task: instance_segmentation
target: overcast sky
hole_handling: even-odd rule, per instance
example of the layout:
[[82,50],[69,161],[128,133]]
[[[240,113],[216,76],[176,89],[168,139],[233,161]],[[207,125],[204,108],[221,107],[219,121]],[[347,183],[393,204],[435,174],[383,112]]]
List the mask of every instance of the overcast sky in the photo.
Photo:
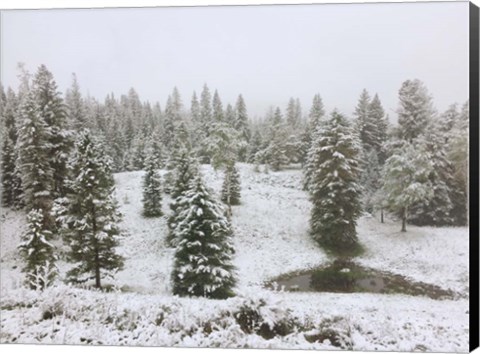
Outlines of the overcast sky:
[[163,107],[174,85],[178,87],[188,108],[193,90],[199,93],[206,82],[211,90],[218,89],[224,104],[234,102],[239,92],[244,95],[250,115],[263,115],[270,105],[279,106],[284,109],[290,96],[300,98],[305,112],[309,109],[313,95],[320,93],[328,110],[336,107],[346,114],[352,114],[362,88],[378,93],[387,111],[394,121],[398,90],[405,79],[419,78],[424,81],[433,97],[436,107],[441,111],[454,102],[465,102],[468,97],[468,2],[424,3],[324,5],[123,9],[14,11],[2,12],[2,30],[1,73],[4,86],[17,87],[17,62],[24,62],[31,72],[43,63],[52,71],[62,93],[71,85],[71,72],[76,72],[83,93],[102,99],[110,92],[120,95],[134,86],[142,100],[159,101]]

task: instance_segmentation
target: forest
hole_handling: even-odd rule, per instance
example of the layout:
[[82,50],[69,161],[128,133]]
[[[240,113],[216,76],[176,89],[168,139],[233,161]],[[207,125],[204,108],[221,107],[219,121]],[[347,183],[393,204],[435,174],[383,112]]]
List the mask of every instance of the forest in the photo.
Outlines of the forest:
[[[21,215],[21,232],[13,231],[3,215],[2,243],[14,242],[10,252],[20,255],[21,284],[14,286],[37,295],[51,291],[92,291],[96,294],[110,293],[117,274],[134,271],[125,244],[141,237],[140,224],[160,242],[167,259],[148,267],[162,267],[162,278],[167,294],[189,299],[205,298],[235,301],[244,286],[242,262],[235,260],[243,255],[238,237],[247,237],[242,225],[249,219],[268,226],[279,216],[284,226],[266,242],[252,238],[247,242],[266,252],[290,226],[295,224],[297,194],[289,196],[291,188],[304,195],[301,226],[306,238],[288,240],[331,259],[350,260],[356,257],[381,257],[373,244],[384,242],[373,238],[364,241],[362,234],[366,221],[385,228],[401,242],[423,230],[445,230],[443,238],[468,226],[468,150],[469,102],[452,103],[445,112],[437,111],[426,84],[417,79],[406,79],[398,89],[398,105],[394,118],[385,113],[379,94],[363,90],[360,94],[352,117],[334,109],[327,113],[320,93],[314,94],[308,106],[293,96],[283,107],[271,107],[263,117],[250,118],[246,101],[240,91],[235,102],[222,102],[221,93],[205,84],[200,92],[183,94],[175,86],[165,102],[144,102],[133,87],[119,98],[109,93],[104,100],[82,95],[81,84],[73,73],[71,87],[63,94],[58,88],[53,75],[44,64],[32,74],[20,65],[18,90],[0,88],[2,209],[9,215]],[[267,339],[292,333],[289,314],[269,309],[281,320],[271,325],[269,331],[260,325],[254,332],[248,319],[236,317],[243,334],[255,333]],[[341,334],[327,343],[344,349],[373,347],[354,347],[334,320],[330,324]],[[265,209],[252,211],[263,192],[267,198],[280,198]],[[305,343],[271,344],[275,347],[305,347],[313,343],[326,344],[325,340],[310,340]],[[245,315],[245,308],[265,306],[261,301],[257,304],[242,304],[238,313]],[[429,258],[430,247],[443,247],[428,244],[422,248],[421,258]],[[183,338],[173,342],[157,341],[162,345],[188,345]],[[267,183],[259,193],[253,191],[259,179]],[[218,340],[219,346],[235,345],[224,338]],[[201,335],[210,336],[215,329],[203,330]],[[288,271],[299,270],[295,260]],[[288,258],[302,258],[302,253],[292,254]],[[280,274],[273,271],[264,281]],[[11,235],[16,232],[21,236],[18,241]],[[216,345],[197,341],[194,345]],[[138,190],[138,197],[130,192],[131,188]],[[384,343],[379,348],[393,348]],[[129,323],[141,321],[131,317]]]

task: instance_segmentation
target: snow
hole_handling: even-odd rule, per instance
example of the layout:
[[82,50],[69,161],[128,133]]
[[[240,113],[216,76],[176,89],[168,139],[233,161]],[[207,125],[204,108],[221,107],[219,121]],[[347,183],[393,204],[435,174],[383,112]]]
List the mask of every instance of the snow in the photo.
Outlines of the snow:
[[[468,351],[468,228],[436,228],[407,226],[408,233],[400,232],[400,222],[389,219],[383,225],[374,217],[361,217],[357,227],[359,239],[367,251],[355,260],[361,265],[400,274],[416,281],[431,283],[465,295],[455,300],[439,300],[404,295],[274,292],[262,288],[265,282],[282,274],[319,266],[332,260],[308,235],[311,203],[302,188],[301,171],[296,169],[265,173],[254,172],[254,165],[238,164],[241,183],[241,205],[232,207],[235,255],[233,259],[238,279],[236,292],[239,296],[226,300],[211,300],[200,298],[180,298],[172,296],[170,282],[174,250],[166,247],[167,225],[171,200],[166,194],[162,200],[164,216],[156,218],[142,218],[142,171],[115,174],[116,193],[123,219],[119,252],[126,258],[125,268],[108,281],[117,290],[106,293],[59,284],[41,293],[29,290],[22,286],[21,263],[17,249],[25,224],[25,213],[1,209],[1,342],[183,346],[325,349],[340,349],[327,338],[323,343],[307,341],[305,336],[315,336],[325,328],[335,329],[343,349],[395,351]],[[269,328],[288,317],[305,329],[266,340],[257,333],[247,333],[241,329],[234,313],[245,307],[256,308]],[[224,173],[202,165],[204,180],[219,199]],[[64,275],[69,266],[59,261],[59,273]],[[48,318],[45,313],[54,313],[53,318]],[[53,244],[62,245],[58,239]]]

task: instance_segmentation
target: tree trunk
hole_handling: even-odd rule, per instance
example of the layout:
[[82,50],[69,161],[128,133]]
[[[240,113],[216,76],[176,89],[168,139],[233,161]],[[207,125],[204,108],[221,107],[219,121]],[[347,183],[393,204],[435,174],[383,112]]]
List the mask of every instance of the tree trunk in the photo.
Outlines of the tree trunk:
[[384,223],[384,211],[382,207],[381,209],[381,221],[380,219],[381,223]]
[[404,232],[408,231],[406,229],[407,213],[407,209],[405,206],[402,210],[402,227],[401,231]]

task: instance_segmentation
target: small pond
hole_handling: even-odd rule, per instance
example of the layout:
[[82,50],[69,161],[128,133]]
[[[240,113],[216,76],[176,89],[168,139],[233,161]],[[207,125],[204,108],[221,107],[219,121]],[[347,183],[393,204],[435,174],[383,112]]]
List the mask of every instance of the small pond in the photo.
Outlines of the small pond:
[[443,289],[435,285],[418,282],[413,282],[400,275],[380,271],[363,267],[351,261],[345,260],[337,260],[328,266],[298,273],[281,276],[273,280],[267,284],[268,288],[274,290],[297,291],[306,292],[323,292],[356,293],[360,292],[371,293],[391,294],[396,293],[418,296],[425,296],[434,299],[452,299],[458,296],[455,292]]

